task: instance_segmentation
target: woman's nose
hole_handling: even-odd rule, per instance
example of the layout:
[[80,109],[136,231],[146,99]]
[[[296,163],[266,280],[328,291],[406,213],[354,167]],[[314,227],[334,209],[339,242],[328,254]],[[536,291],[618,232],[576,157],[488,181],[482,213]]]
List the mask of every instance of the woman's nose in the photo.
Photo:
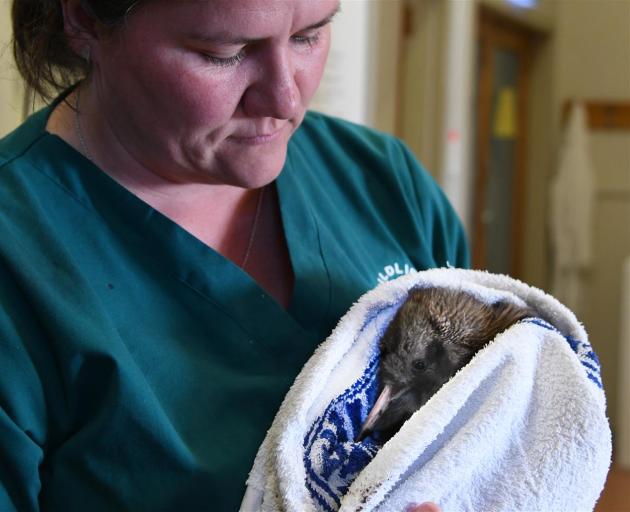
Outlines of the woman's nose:
[[301,103],[301,95],[296,81],[295,70],[291,58],[290,49],[284,48],[276,50],[271,54],[260,61],[260,66],[255,78],[244,93],[242,101],[244,113],[252,117],[272,117],[278,119],[289,119],[295,116],[299,111]]

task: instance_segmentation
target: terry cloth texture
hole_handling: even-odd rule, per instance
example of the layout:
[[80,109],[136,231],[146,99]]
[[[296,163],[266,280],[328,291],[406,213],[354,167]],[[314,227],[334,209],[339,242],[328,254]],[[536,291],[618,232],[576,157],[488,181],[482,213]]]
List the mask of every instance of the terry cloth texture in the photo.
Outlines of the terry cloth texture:
[[[461,269],[436,269],[417,273],[383,284],[363,296],[341,320],[335,330],[308,361],[287,395],[258,453],[249,480],[241,511],[338,511],[403,510],[411,502],[434,501],[447,511],[572,511],[592,510],[605,482],[611,459],[611,439],[597,357],[593,352],[584,329],[570,310],[542,291],[506,276]],[[529,305],[537,314],[512,326],[487,345],[400,428],[399,432],[380,448],[370,437],[361,442],[353,442],[377,395],[378,340],[411,288],[441,286],[464,290],[490,302],[505,299]]]

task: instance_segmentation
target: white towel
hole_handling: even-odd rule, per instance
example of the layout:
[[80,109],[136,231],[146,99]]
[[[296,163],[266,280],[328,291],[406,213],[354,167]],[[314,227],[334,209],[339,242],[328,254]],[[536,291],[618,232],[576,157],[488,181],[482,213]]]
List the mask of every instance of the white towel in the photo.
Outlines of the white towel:
[[[434,501],[446,511],[571,511],[592,510],[605,481],[611,458],[611,437],[597,359],[590,346],[584,329],[569,310],[552,297],[510,277],[472,270],[436,269],[413,274],[383,284],[366,294],[347,312],[329,338],[316,350],[288,392],[256,457],[240,511],[292,511],[401,511],[411,502]],[[541,317],[522,320],[495,338],[418,410],[381,449],[369,438],[357,444],[354,440],[377,395],[378,339],[411,288],[420,286],[444,286],[468,291],[491,303],[501,298],[527,304]]]
[[552,293],[567,306],[579,314],[582,306],[584,273],[592,263],[592,224],[596,185],[591,160],[591,154],[588,141],[588,121],[586,108],[581,102],[574,102],[571,108],[559,153],[558,168],[551,184],[550,193],[550,230],[553,253]]

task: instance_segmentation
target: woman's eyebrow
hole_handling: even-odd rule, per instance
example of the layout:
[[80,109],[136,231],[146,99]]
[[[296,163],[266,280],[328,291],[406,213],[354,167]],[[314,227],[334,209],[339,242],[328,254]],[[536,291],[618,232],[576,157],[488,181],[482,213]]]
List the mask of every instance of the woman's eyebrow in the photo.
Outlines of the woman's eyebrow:
[[320,21],[301,30],[311,30],[319,28],[328,24],[332,21],[335,16],[339,13],[341,9],[341,5],[339,4],[338,4],[333,12]]
[[[234,37],[234,35],[227,32],[219,32],[210,36],[198,34],[192,34],[189,38],[202,42],[211,43],[217,45],[245,45],[257,43],[263,39],[261,38],[252,38]],[[330,23],[335,16],[342,8],[338,4],[334,11],[321,20],[300,30],[300,32],[318,29]]]

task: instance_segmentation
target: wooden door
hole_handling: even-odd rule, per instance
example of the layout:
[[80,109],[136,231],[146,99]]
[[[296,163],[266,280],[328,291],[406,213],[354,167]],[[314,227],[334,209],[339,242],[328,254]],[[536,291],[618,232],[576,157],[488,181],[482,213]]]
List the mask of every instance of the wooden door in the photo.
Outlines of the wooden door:
[[476,136],[475,141],[475,179],[472,244],[474,267],[517,276],[521,275],[521,256],[523,252],[523,221],[526,145],[529,70],[532,59],[534,34],[517,24],[500,16],[485,8],[480,8],[479,14],[477,99],[475,111]]

